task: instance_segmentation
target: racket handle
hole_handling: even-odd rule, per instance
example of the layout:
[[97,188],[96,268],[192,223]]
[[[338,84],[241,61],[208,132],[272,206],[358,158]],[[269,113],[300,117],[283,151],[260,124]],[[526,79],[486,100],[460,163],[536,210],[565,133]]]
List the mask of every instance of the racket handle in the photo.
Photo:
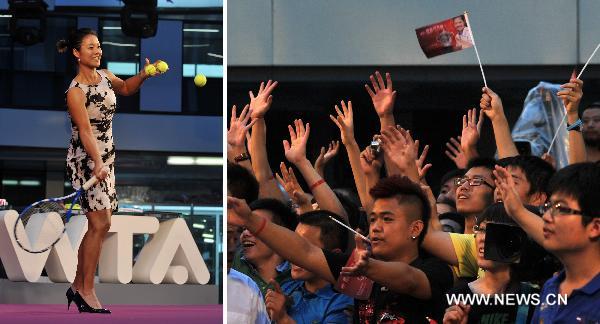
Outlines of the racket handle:
[[97,177],[95,176],[94,176],[88,180],[88,181],[84,183],[82,187],[84,190],[88,190],[91,186],[95,185],[98,181]]

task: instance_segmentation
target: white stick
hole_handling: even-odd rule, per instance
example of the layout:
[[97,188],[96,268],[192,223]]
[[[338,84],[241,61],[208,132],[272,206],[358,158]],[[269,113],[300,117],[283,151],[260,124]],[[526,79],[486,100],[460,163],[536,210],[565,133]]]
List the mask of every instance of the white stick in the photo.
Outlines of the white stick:
[[[560,130],[562,126],[565,122],[567,117],[566,113],[556,131],[548,149],[547,153],[549,153],[551,150]],[[586,68],[593,57],[600,47],[600,43],[599,43],[586,62],[582,69],[579,73],[576,79],[580,79],[581,76],[583,72]],[[565,110],[566,112],[566,107],[564,105],[564,101],[563,103],[561,99],[561,103],[562,103]]]
[[481,72],[484,81],[484,85],[487,89],[487,84],[484,72],[482,66],[480,58],[478,52],[475,40],[473,33],[473,28],[470,22],[469,23],[468,12],[466,11],[465,10],[464,14],[467,26],[471,35],[471,39],[473,43],[473,44],[480,68]]
[[[548,149],[547,153],[549,154],[557,137],[559,132],[560,132],[562,125],[565,123],[567,116],[566,112],[555,133],[553,138]],[[563,106],[564,108],[564,103]],[[560,98],[559,99],[560,101]]]
[[592,54],[591,55],[588,59],[584,66],[580,72],[577,77],[577,79],[579,79],[583,72],[586,68],[589,63],[597,51],[600,47],[600,42],[596,47]]
[[371,242],[368,238],[363,235],[359,233],[342,222],[338,220],[331,216],[327,216],[331,219],[357,235],[358,235],[364,240],[369,243],[371,243]]

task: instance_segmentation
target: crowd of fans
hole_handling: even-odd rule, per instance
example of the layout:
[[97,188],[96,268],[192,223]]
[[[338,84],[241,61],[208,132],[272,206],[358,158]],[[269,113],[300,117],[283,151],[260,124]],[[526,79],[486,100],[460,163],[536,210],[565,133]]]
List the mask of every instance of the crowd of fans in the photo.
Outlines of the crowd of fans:
[[[365,87],[380,122],[380,131],[363,151],[355,140],[352,102],[342,101],[332,109],[331,120],[340,130],[340,139],[323,148],[314,164],[307,159],[306,152],[311,130],[310,124],[296,119],[288,128],[290,137],[282,140],[286,159],[274,174],[268,160],[266,115],[271,107],[278,81],[261,83],[257,93],[250,91],[250,103],[240,110],[233,106],[227,135],[228,153],[228,320],[232,322],[265,323],[600,323],[600,132],[600,104],[592,104],[583,111],[581,127],[570,127],[578,122],[583,82],[574,76],[557,93],[566,108],[569,165],[557,171],[550,154],[541,157],[520,155],[513,141],[500,97],[489,88],[483,88],[479,109],[470,109],[463,118],[461,136],[450,140],[444,153],[457,165],[439,180],[440,192],[435,196],[425,178],[432,165],[426,162],[427,154],[438,154],[425,145],[421,151],[419,141],[394,118],[395,93],[390,74],[376,72]],[[324,177],[324,167],[339,150],[344,145],[356,187],[333,189]],[[484,118],[491,120],[498,157],[479,157],[477,146]],[[492,302],[460,300],[452,297],[509,295],[538,297],[538,302]],[[566,303],[552,303],[558,295],[567,296]],[[300,186],[299,176],[303,178],[308,187]],[[346,226],[358,230],[355,235]]]

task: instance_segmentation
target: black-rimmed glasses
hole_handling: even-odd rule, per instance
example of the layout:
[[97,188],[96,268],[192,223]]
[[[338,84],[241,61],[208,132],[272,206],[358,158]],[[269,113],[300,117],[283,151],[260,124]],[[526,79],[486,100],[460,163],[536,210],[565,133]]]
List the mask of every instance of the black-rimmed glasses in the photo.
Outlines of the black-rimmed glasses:
[[470,179],[466,177],[461,177],[463,178],[456,178],[454,181],[455,185],[459,187],[468,182],[469,186],[479,186],[483,184],[484,184],[491,188],[491,189],[495,189],[495,186],[492,185],[486,182],[484,179],[480,178],[472,178]]

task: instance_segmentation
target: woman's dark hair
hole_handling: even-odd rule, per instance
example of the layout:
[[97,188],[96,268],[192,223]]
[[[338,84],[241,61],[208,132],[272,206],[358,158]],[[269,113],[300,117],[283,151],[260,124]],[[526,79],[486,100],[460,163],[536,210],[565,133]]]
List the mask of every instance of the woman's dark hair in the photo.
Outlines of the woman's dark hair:
[[87,35],[92,35],[97,36],[97,32],[89,28],[81,28],[76,30],[69,35],[68,39],[63,39],[59,40],[56,44],[57,49],[59,53],[63,53],[69,50],[75,49],[80,50],[82,41]]

